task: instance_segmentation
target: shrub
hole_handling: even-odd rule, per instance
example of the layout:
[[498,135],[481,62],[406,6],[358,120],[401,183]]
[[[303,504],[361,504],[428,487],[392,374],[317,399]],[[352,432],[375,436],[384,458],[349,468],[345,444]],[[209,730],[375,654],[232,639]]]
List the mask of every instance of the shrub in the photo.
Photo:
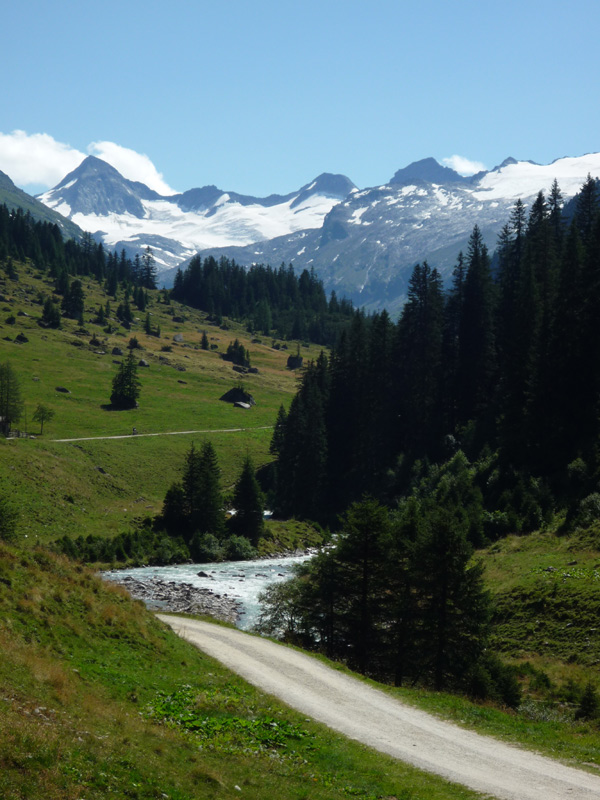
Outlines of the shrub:
[[218,540],[214,535],[207,533],[202,534],[196,533],[189,544],[191,558],[196,562],[200,563],[221,561],[223,557],[223,549]]
[[580,527],[587,527],[591,525],[599,519],[600,519],[600,493],[595,492],[587,496],[580,502],[579,507],[575,516],[575,524]]
[[234,535],[227,540],[225,548],[225,558],[232,561],[243,560],[251,560],[257,556],[257,551],[246,537]]
[[596,690],[592,683],[588,682],[586,686],[575,714],[575,719],[581,719],[592,720],[598,718],[600,710],[600,700]]

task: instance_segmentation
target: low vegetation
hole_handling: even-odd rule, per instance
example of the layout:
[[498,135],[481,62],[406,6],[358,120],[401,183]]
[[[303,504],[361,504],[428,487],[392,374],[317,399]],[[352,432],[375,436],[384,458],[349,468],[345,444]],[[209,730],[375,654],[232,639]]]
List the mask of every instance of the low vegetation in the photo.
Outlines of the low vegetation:
[[38,797],[54,800],[122,798],[188,800],[199,798],[266,797],[323,799],[395,797],[407,800],[474,800],[475,794],[391,760],[332,733],[265,696],[180,639],[119,588],[104,584],[86,568],[37,548],[26,552],[0,544],[0,723],[0,795],[7,800],[23,800]]

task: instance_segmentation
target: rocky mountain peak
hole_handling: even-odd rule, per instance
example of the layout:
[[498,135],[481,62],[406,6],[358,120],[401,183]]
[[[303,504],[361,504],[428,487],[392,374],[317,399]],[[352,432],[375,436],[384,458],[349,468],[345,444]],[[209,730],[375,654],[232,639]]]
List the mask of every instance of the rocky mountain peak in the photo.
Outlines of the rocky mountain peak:
[[462,176],[452,168],[441,166],[434,158],[430,157],[409,164],[408,166],[397,171],[390,181],[390,185],[407,185],[420,182],[440,184],[448,184],[457,183],[464,184],[469,182],[469,179]]

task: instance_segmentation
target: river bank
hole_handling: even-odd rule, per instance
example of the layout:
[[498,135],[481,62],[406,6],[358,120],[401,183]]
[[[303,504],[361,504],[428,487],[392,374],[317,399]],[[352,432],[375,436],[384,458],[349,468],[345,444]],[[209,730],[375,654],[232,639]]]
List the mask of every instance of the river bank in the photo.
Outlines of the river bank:
[[229,622],[243,629],[249,630],[258,618],[260,611],[259,595],[271,584],[285,580],[291,576],[296,565],[312,557],[317,550],[302,550],[290,555],[245,561],[174,565],[163,567],[140,567],[101,573],[104,579],[122,586],[136,599],[142,600],[150,610],[207,615],[219,620]]

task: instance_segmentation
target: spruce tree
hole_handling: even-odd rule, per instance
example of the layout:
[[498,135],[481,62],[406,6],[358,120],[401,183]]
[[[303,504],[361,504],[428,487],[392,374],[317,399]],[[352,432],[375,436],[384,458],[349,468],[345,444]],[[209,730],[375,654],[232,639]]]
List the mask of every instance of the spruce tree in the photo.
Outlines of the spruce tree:
[[137,366],[136,359],[131,349],[126,359],[120,363],[117,373],[113,380],[110,400],[113,407],[120,409],[126,409],[135,408],[140,394],[140,382],[137,373]]
[[472,419],[491,407],[491,401],[493,397],[496,371],[495,305],[496,295],[490,268],[490,259],[479,228],[475,226],[469,241],[467,257],[467,270],[464,286],[464,297],[459,331],[458,396],[459,419],[462,423]]
[[280,453],[284,443],[287,414],[283,405],[280,405],[277,416],[269,449],[269,452],[273,455],[278,456]]
[[205,441],[199,452],[192,443],[186,456],[182,484],[184,501],[183,505],[186,531],[189,540],[195,533],[209,533],[219,538],[223,535],[224,528],[224,519],[223,500],[220,488],[220,469],[215,451],[210,441]]
[[397,368],[398,384],[396,390],[399,414],[401,447],[417,458],[428,452],[433,453],[434,446],[439,443],[441,415],[440,375],[443,334],[443,300],[441,279],[438,272],[426,263],[416,264],[409,282],[408,299],[398,325]]
[[480,657],[485,647],[490,613],[490,600],[483,583],[483,568],[481,564],[471,562],[472,550],[466,538],[467,521],[463,510],[459,506],[436,507],[429,512],[426,526],[415,544],[413,559],[414,586],[418,601],[418,630],[416,643],[422,673],[429,676],[436,690],[459,684],[467,671]]
[[244,536],[256,547],[264,529],[264,496],[257,481],[253,464],[248,455],[244,461],[241,472],[235,485],[233,497],[233,505],[236,513],[232,518],[230,523],[232,531],[237,535]]
[[22,399],[19,381],[17,374],[9,362],[5,362],[0,365],[0,419],[10,430],[10,426],[18,422],[24,410],[24,404]]

